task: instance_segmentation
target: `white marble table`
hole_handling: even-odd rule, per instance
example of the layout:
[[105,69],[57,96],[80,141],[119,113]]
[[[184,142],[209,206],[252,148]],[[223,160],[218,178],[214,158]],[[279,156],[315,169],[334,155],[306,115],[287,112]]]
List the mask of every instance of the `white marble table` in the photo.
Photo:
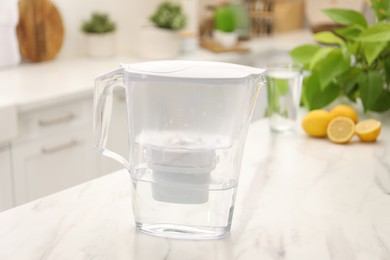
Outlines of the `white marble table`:
[[136,231],[131,209],[130,179],[126,171],[120,171],[5,212],[0,214],[0,260],[53,259],[59,260],[66,259],[127,259],[205,259],[318,260],[390,260],[390,117],[384,119],[385,126],[378,142],[373,144],[361,144],[356,138],[348,145],[335,145],[323,139],[313,139],[306,137],[300,130],[297,134],[277,135],[269,133],[267,120],[256,121],[251,127],[248,136],[231,235],[224,239],[203,241],[183,241],[159,238],[145,235]]

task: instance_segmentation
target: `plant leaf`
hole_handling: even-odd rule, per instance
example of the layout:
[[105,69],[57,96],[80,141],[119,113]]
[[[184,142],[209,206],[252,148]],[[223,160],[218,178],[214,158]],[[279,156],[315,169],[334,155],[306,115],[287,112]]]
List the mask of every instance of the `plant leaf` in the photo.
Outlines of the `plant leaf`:
[[353,24],[349,26],[343,28],[335,29],[335,33],[340,36],[345,38],[348,40],[352,40],[359,36],[361,34],[362,30],[363,29],[359,26],[355,24]]
[[364,55],[366,60],[369,65],[375,60],[386,47],[387,46],[387,42],[364,42],[362,43],[363,51]]
[[387,84],[390,84],[390,57],[389,57],[383,61],[384,65],[384,70]]
[[383,112],[389,109],[390,109],[390,90],[382,89],[382,91],[381,93],[374,104],[370,107],[370,110],[377,112]]
[[325,48],[320,48],[314,55],[311,60],[309,65],[309,69],[312,70],[317,63],[328,55],[333,49],[334,48],[328,47],[323,47]]
[[313,70],[318,74],[319,78],[319,82],[322,90],[336,77],[340,75],[350,68],[350,57],[345,57],[340,49],[334,49],[322,60],[317,63]]
[[356,84],[352,86],[353,87],[349,89],[347,93],[346,91],[345,94],[349,100],[352,100],[350,101],[356,102],[356,100],[358,96],[358,88],[359,90],[358,84]]
[[365,28],[367,27],[367,22],[365,18],[361,13],[354,10],[340,9],[334,9],[330,8],[332,9],[326,9],[322,11],[335,22],[339,24],[346,25],[356,24],[361,26]]
[[289,53],[292,59],[296,62],[303,64],[304,66],[309,64],[313,56],[321,47],[317,45],[311,44],[307,44],[305,45],[299,46],[290,51]]
[[390,18],[390,1],[376,0],[371,0],[371,4],[374,11],[378,20],[380,21],[385,20]]
[[337,98],[340,92],[340,87],[332,82],[323,89],[321,89],[320,84],[319,76],[314,73],[307,78],[303,87],[303,100],[305,105],[309,110],[318,109],[323,107],[329,104]]
[[376,104],[384,88],[384,83],[382,77],[382,75],[377,71],[369,71],[366,73],[361,75],[359,79],[359,83],[360,97],[363,103],[364,108],[366,111],[369,110],[374,110],[376,106]]
[[229,5],[225,5],[227,6],[222,6],[216,9],[214,15],[214,19],[215,29],[225,32],[233,32],[236,28],[236,19],[234,9]]
[[365,30],[356,40],[364,42],[386,42],[390,41],[390,24],[380,23],[373,25]]
[[361,74],[363,73],[361,69],[356,67],[350,67],[347,71],[338,77],[338,82],[342,85],[343,89],[347,90],[351,88],[351,84],[352,85],[356,84],[359,80]]
[[334,44],[341,45],[345,45],[345,41],[333,33],[328,31],[324,31],[326,32],[321,32],[314,34],[313,38],[317,41],[321,43],[328,44]]
[[348,52],[356,56],[357,55],[362,55],[359,52],[361,44],[360,42],[352,42],[354,43],[349,43],[347,46],[347,48]]
[[357,84],[362,73],[361,69],[360,69],[356,67],[350,67],[347,71],[340,75],[337,79],[337,81],[341,88],[343,93],[351,100],[355,102],[356,100],[356,93],[358,90],[358,86]]

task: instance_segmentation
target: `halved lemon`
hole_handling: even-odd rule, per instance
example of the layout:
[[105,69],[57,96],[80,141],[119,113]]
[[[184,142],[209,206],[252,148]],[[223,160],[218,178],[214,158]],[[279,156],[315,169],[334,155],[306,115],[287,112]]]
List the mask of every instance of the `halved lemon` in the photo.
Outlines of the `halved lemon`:
[[373,119],[368,119],[360,122],[356,125],[355,129],[356,133],[359,137],[362,142],[372,142],[376,141],[381,131],[381,122],[377,120]]
[[337,117],[333,119],[332,119],[329,124],[327,128],[327,135],[330,140],[335,143],[342,144],[348,143],[354,135],[355,133],[355,124],[353,120],[347,117]]

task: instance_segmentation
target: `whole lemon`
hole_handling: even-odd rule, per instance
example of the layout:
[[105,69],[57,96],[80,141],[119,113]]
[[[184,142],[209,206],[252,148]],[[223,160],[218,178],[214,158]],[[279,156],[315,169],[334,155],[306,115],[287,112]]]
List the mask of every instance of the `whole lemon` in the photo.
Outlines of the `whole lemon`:
[[311,136],[316,137],[326,137],[327,135],[327,128],[329,123],[333,118],[330,112],[320,109],[322,110],[314,110],[305,115],[302,122],[302,126],[306,133]]
[[338,106],[333,107],[331,111],[329,112],[331,113],[333,118],[335,118],[341,116],[347,117],[353,120],[355,124],[359,121],[359,117],[356,111],[351,107],[347,105],[336,105]]

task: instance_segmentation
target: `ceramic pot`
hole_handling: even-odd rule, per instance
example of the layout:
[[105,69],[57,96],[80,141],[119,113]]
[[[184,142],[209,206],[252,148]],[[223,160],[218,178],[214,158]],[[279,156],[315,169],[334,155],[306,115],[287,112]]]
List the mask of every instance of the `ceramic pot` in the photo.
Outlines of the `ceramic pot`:
[[115,53],[115,33],[111,32],[113,33],[102,33],[104,34],[91,33],[85,34],[86,50],[86,54],[91,57],[109,57],[114,55]]
[[215,41],[221,45],[226,48],[228,48],[232,47],[236,45],[238,41],[238,34],[235,32],[225,32],[217,30],[215,30],[213,34],[213,37]]
[[180,38],[178,32],[172,30],[164,29],[153,27],[147,27],[143,28],[140,34],[140,38],[139,55],[144,58],[149,59],[169,59],[177,57],[180,51]]

